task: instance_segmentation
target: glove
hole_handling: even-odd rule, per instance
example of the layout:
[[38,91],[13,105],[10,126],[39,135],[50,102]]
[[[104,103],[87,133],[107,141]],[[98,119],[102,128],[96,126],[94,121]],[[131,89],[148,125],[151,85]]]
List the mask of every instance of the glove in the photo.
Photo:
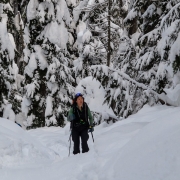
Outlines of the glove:
[[95,129],[91,126],[90,125],[88,132],[93,132],[94,130]]

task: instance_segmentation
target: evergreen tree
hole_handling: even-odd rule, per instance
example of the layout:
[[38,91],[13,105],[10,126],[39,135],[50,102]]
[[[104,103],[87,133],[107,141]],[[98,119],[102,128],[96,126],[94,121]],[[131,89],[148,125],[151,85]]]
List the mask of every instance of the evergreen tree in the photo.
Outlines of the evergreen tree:
[[71,1],[67,1],[67,3],[70,15],[72,17],[70,26],[68,28],[68,32],[69,40],[67,43],[67,55],[70,60],[71,58],[72,65],[74,66],[73,69],[72,73],[75,80],[73,84],[74,87],[78,84],[79,80],[84,78],[90,75],[90,71],[89,67],[92,63],[91,54],[92,56],[93,52],[89,50],[89,44],[91,40],[92,42],[92,36],[91,32],[87,29],[85,14],[82,10],[81,8],[85,6],[85,4],[86,6],[88,1],[76,1],[78,2]]
[[[14,41],[13,34],[15,31],[14,26],[13,15],[13,11],[11,6],[10,5],[9,1],[3,1],[3,3],[0,3],[0,114],[1,118],[2,116],[10,119],[14,121],[15,119],[15,113],[18,113],[20,110],[20,100],[19,102],[20,97],[18,97],[16,82],[15,82],[18,69],[15,63],[14,64],[15,52],[15,45]],[[13,99],[12,101],[12,97],[14,97]]]
[[68,29],[71,25],[71,19],[70,14],[65,1],[63,0],[51,1],[30,0],[30,1],[27,7],[27,23],[25,27],[25,40],[26,46],[24,51],[25,53],[25,63],[27,63],[25,70],[25,85],[26,95],[23,101],[23,110],[26,114],[28,118],[27,121],[27,126],[31,128],[54,125],[58,125],[63,126],[67,111],[67,107],[70,105],[71,101],[69,97],[71,97],[73,89],[72,85],[71,85],[74,80],[71,75],[71,71],[70,67],[72,66],[70,61],[69,56],[67,49],[67,45],[69,37]]
[[[179,15],[178,11],[179,5],[179,1],[135,1],[126,18],[124,21],[128,33],[127,34],[131,39],[131,43],[133,42],[134,47],[130,54],[134,54],[134,58],[130,56],[126,53],[124,53],[123,61],[120,61],[121,66],[126,68],[131,66],[131,71],[125,72],[133,79],[138,83],[135,83],[137,90],[135,92],[131,86],[130,91],[133,92],[132,104],[134,104],[133,109],[134,113],[146,103],[148,103],[152,105],[158,103],[159,100],[162,103],[168,103],[176,106],[177,102],[170,100],[166,95],[166,91],[176,87],[179,83],[179,74],[178,63],[178,56],[179,56],[177,44],[179,40],[179,22],[178,24]],[[137,84],[139,83],[144,84],[147,88],[142,88]],[[134,37],[138,38],[137,33],[140,32],[138,41],[134,41]],[[141,98],[142,93],[144,98]]]
[[120,33],[121,35],[121,30],[120,25],[121,27],[121,21],[118,20],[123,18],[121,18],[120,12],[119,14],[120,8],[122,11],[122,1],[118,1],[118,2],[111,0],[106,0],[108,1],[100,2],[102,1],[97,1],[93,3],[90,1],[86,8],[84,8],[84,11],[89,13],[87,14],[86,14],[88,21],[87,20],[88,27],[92,33],[93,36],[99,42],[98,45],[94,46],[96,52],[99,49],[103,49],[103,51],[100,51],[98,56],[96,55],[95,57],[105,57],[107,66],[110,66],[111,56],[115,54],[117,50],[119,41]]
[[20,45],[23,38],[21,35],[21,40],[19,37],[20,33],[19,24],[17,24],[17,20],[16,15],[17,15],[16,8],[17,10],[16,5],[16,1],[18,0],[10,1],[12,0],[7,0],[5,1],[4,1],[6,5],[4,5],[4,13],[6,13],[8,17],[7,25],[7,29],[8,33],[12,34],[13,38],[15,42],[16,47],[14,60],[17,65],[19,64],[19,60],[21,56],[20,54],[22,54],[19,52],[22,52],[22,47],[20,51],[19,49],[19,45]]
[[[150,87],[160,94],[160,93],[164,92],[164,88],[168,88],[172,87],[172,83],[173,83],[172,79],[171,68],[175,69],[174,73],[178,73],[178,62],[176,65],[176,60],[178,61],[179,54],[174,53],[174,45],[177,44],[178,39],[179,25],[178,21],[179,17],[178,8],[178,1],[172,1],[165,1],[161,2],[157,1],[151,1],[144,3],[136,1],[134,5],[134,9],[136,12],[138,20],[139,27],[141,30],[141,36],[138,43],[140,49],[137,55],[137,59],[136,63],[135,68],[138,72],[138,81],[143,83]],[[175,70],[177,67],[177,71]]]
[[15,26],[17,30],[17,31],[14,36],[15,41],[16,45],[17,55],[18,55],[16,59],[15,60],[18,66],[19,70],[19,74],[23,75],[24,71],[23,57],[24,41],[24,36],[23,38],[24,30],[24,22],[25,24],[27,20],[25,10],[26,12],[27,5],[29,1],[21,0],[13,0],[13,6],[15,18]]
[[174,89],[178,89],[180,81],[179,78],[179,50],[178,46],[179,38],[179,1],[165,1],[161,2],[157,1],[135,1],[128,7],[131,7],[124,21],[124,34],[121,39],[119,50],[115,59],[114,69],[101,66],[96,66],[92,67],[93,73],[102,83],[106,89],[107,93],[106,96],[106,100],[112,108],[116,115],[126,117],[131,114],[137,112],[144,104],[148,103],[151,105],[158,103],[158,102],[165,103],[176,106],[178,105],[178,101],[172,101],[165,93]]
[[[74,23],[77,27],[76,30],[74,49],[78,51],[77,58],[74,62],[75,67],[74,69],[75,73],[75,77],[78,77],[77,80],[84,78],[91,75],[90,65],[105,64],[107,63],[107,56],[108,48],[107,43],[108,41],[106,29],[108,27],[107,22],[108,17],[107,16],[107,2],[103,3],[97,2],[93,2],[86,0],[88,1],[80,1],[76,7],[73,12],[73,17]],[[115,16],[111,16],[111,36],[114,38],[111,43],[111,50],[117,50],[117,41],[118,37],[116,37],[121,31],[116,32],[116,29],[119,29],[119,26],[114,24],[119,17],[118,11],[117,6],[118,4],[114,2],[113,6],[110,10],[115,14],[111,13]]]

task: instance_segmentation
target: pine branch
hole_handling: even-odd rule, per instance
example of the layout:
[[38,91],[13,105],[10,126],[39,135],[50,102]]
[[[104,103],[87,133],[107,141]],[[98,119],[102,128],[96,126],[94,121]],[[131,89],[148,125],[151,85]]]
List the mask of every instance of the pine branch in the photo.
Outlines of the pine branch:
[[75,9],[76,11],[89,12],[93,10],[98,8],[100,6],[104,5],[108,3],[108,1],[107,1],[93,5],[88,5],[88,7],[83,8],[79,9]]
[[100,31],[92,29],[91,26],[88,25],[87,27],[90,31],[98,33],[105,33],[109,30]]
[[91,45],[93,44],[88,44],[91,46],[96,49],[105,49],[103,48],[107,49],[104,47],[104,45],[98,47],[96,46]]
[[[159,98],[159,100],[165,104],[177,107],[178,106],[180,105],[176,103],[175,103],[164,94],[160,94],[158,93],[154,90],[143,84],[138,82],[130,77],[130,76],[125,73],[118,70],[116,70],[112,68],[105,66],[104,68],[103,66],[103,70],[106,69],[106,71],[110,70],[112,75],[112,72],[116,72],[123,78],[131,82],[137,86],[137,87],[142,88],[142,89],[147,91],[147,94],[145,95],[153,94]],[[93,69],[99,69],[98,67],[102,68],[102,66],[103,65],[94,65],[90,68]]]
[[108,22],[109,21],[106,21],[101,23],[95,24],[88,24],[91,26],[96,26],[104,24]]
[[101,21],[107,18],[107,16],[99,19],[93,19],[96,21]]
[[100,36],[97,37],[103,39],[108,37],[108,35],[102,37]]

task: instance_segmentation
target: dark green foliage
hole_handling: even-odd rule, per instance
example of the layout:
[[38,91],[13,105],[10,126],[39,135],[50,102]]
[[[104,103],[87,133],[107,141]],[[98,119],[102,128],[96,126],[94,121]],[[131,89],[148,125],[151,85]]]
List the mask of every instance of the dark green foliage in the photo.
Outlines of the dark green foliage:
[[[16,88],[14,75],[12,72],[13,66],[13,62],[17,57],[17,53],[12,52],[15,51],[12,46],[7,46],[6,44],[2,44],[2,43],[6,43],[10,45],[11,45],[10,40],[9,38],[8,40],[8,33],[10,33],[13,35],[17,32],[16,28],[14,24],[14,15],[11,9],[11,6],[7,3],[10,3],[10,1],[5,1],[1,2],[1,4],[2,9],[3,8],[1,13],[5,14],[7,15],[7,23],[5,19],[6,17],[4,14],[0,20],[0,25],[3,31],[3,36],[1,32],[2,38],[0,35],[0,117],[4,116],[3,115],[4,108],[6,108],[6,105],[10,103],[12,106],[15,113],[16,114],[20,112],[20,104],[17,99],[15,98],[14,99],[16,93],[18,93]],[[4,37],[6,40],[6,42],[4,42]],[[0,16],[1,18],[1,14],[0,13]],[[12,100],[16,99],[15,101]]]
[[177,56],[176,54],[175,59],[172,66],[173,66],[173,68],[175,75],[179,70],[180,72],[180,57],[178,54]]
[[10,95],[9,95],[8,99],[9,101],[12,105],[12,110],[13,110],[15,114],[19,114],[21,111],[21,101],[22,103],[21,99],[21,95],[19,94],[17,89],[11,89]]
[[[25,56],[26,58],[27,64],[25,68],[25,86],[26,92],[25,101],[29,102],[28,112],[27,117],[27,123],[28,129],[46,126],[64,126],[64,121],[65,121],[70,104],[70,97],[72,97],[72,91],[74,90],[71,84],[75,82],[72,76],[72,70],[69,68],[72,67],[72,63],[70,60],[72,54],[73,56],[74,51],[70,44],[67,47],[67,52],[65,47],[60,47],[62,43],[54,43],[52,39],[52,35],[43,34],[43,31],[45,34],[50,26],[53,30],[52,22],[57,24],[58,26],[62,23],[65,24],[64,30],[70,27],[69,26],[64,19],[61,20],[65,22],[60,22],[59,16],[56,18],[59,4],[58,5],[56,1],[46,2],[38,0],[40,7],[42,2],[43,4],[44,10],[42,11],[46,13],[41,16],[38,8],[34,9],[35,13],[33,18],[27,19],[26,28],[26,35],[30,39],[26,43],[25,52],[26,52]],[[29,73],[29,67],[32,61],[38,67]],[[54,12],[49,12],[51,11],[48,7],[50,2],[50,6],[54,6]],[[54,13],[53,15],[49,16],[50,13]],[[69,33],[73,30],[71,29]]]
[[164,92],[164,89],[165,87],[168,83],[167,77],[165,77],[161,79],[160,78],[157,84],[158,86],[157,92],[160,94]]
[[34,119],[32,124],[31,127],[31,128],[44,127],[45,125],[45,111],[46,107],[45,100],[47,92],[46,81],[45,74],[46,76],[47,70],[48,69],[42,70],[38,68],[34,73],[34,77],[33,79],[29,77],[26,74],[26,79],[25,83],[32,84],[35,82],[36,88],[36,90],[33,96],[32,98],[31,96],[31,104],[29,109],[28,116],[33,115],[34,115]]

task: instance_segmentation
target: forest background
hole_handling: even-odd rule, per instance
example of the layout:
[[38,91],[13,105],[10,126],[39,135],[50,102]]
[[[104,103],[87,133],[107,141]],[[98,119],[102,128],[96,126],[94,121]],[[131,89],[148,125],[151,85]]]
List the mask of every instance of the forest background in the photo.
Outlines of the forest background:
[[48,126],[59,126],[63,127],[66,123],[67,114],[78,85],[88,103],[92,99],[96,99],[93,90],[89,88],[91,84],[95,88],[101,89],[104,93],[103,100],[101,105],[107,105],[112,112],[92,110],[96,125],[106,121],[111,121],[115,122],[119,119],[124,118],[139,111],[146,104],[152,105],[159,104],[166,104],[170,106],[180,106],[180,0],[106,0],[84,0],[82,1],[70,0],[2,0],[0,2],[0,116],[11,120],[20,124],[27,129]]

